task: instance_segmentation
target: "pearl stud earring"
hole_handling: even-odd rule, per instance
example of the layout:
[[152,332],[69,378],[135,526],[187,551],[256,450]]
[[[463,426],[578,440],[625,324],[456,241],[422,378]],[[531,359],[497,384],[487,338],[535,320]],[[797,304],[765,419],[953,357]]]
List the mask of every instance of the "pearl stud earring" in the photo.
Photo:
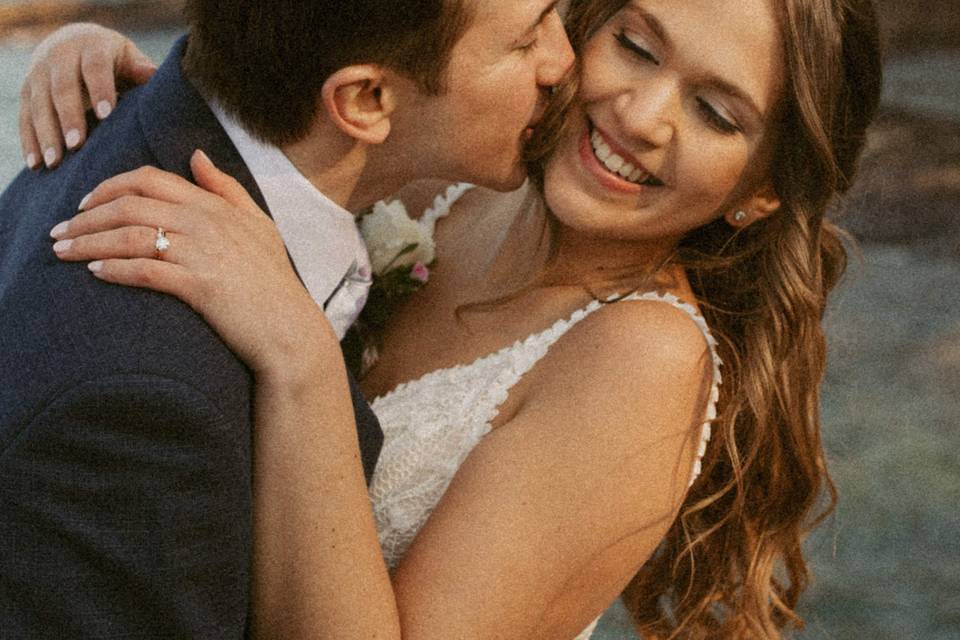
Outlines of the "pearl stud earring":
[[734,220],[738,223],[744,222],[747,218],[747,213],[742,210],[738,210],[734,215]]

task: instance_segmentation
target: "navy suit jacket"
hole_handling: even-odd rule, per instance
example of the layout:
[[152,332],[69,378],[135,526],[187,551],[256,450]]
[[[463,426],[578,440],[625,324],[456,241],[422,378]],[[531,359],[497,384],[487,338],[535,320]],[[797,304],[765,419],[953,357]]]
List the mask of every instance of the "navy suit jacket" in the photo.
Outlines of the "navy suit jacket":
[[[83,263],[60,263],[50,247],[49,228],[75,214],[80,200],[105,178],[148,164],[189,177],[189,156],[201,147],[219,167],[239,180],[266,211],[257,185],[203,99],[181,73],[180,62],[186,43],[182,39],[149,84],[125,95],[112,116],[99,126],[79,152],[69,156],[55,172],[23,172],[0,197],[0,638],[240,638],[247,628],[251,526],[251,373],[197,314],[177,299],[154,292],[106,284],[92,277]],[[368,480],[383,440],[379,426],[351,379],[361,447]]]

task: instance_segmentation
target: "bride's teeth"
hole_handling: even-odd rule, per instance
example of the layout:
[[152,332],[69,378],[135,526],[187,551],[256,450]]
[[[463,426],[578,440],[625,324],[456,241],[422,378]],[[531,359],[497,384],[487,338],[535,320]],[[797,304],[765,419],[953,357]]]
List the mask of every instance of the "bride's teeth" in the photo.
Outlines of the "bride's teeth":
[[617,172],[624,164],[624,159],[616,154],[612,154],[604,160],[604,165],[612,172]]
[[598,132],[594,130],[590,135],[590,139],[595,155],[600,161],[610,172],[618,175],[628,181],[639,184],[647,180],[651,176],[642,170],[612,151]]
[[602,163],[612,154],[612,151],[602,138],[598,132],[594,131],[591,135],[591,141],[595,154]]

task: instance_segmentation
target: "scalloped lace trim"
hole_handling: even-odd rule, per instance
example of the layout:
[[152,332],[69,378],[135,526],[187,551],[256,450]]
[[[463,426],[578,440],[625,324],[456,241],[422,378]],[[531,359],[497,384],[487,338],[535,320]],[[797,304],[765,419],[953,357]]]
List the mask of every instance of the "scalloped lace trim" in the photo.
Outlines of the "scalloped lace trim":
[[717,352],[718,342],[712,334],[704,318],[692,304],[684,302],[674,294],[668,293],[646,292],[626,296],[621,300],[652,300],[665,302],[685,312],[693,321],[700,330],[708,346],[712,362],[712,382],[710,394],[705,412],[704,421],[701,428],[701,433],[688,487],[692,485],[701,472],[702,466],[702,459],[705,454],[712,432],[712,422],[717,418],[717,404],[719,400],[719,388],[722,383],[722,375],[721,368],[723,363]]
[[[373,401],[374,409],[389,402],[396,394],[408,395],[420,385],[434,385],[452,374],[467,377],[471,369],[481,369],[500,364],[501,369],[494,379],[488,381],[490,394],[486,399],[487,408],[482,412],[482,421],[475,414],[467,416],[471,425],[468,430],[475,436],[485,435],[498,415],[500,408],[507,399],[511,388],[541,359],[555,342],[572,327],[602,307],[605,303],[629,301],[658,301],[666,303],[685,312],[697,326],[707,343],[712,361],[712,384],[690,480],[688,486],[692,485],[701,472],[702,460],[711,436],[712,423],[717,417],[717,403],[719,399],[719,387],[722,383],[722,361],[717,352],[717,343],[706,322],[693,305],[685,302],[673,294],[652,292],[630,294],[619,299],[615,294],[605,301],[593,300],[586,307],[576,310],[569,318],[557,320],[552,326],[538,333],[532,334],[492,353],[480,357],[471,362],[429,372],[418,378],[401,383]],[[502,361],[514,353],[513,362]]]
[[445,191],[435,197],[432,206],[425,209],[419,221],[422,228],[433,238],[434,236],[436,222],[449,214],[453,205],[463,194],[472,189],[475,185],[468,183],[456,183],[447,187]]

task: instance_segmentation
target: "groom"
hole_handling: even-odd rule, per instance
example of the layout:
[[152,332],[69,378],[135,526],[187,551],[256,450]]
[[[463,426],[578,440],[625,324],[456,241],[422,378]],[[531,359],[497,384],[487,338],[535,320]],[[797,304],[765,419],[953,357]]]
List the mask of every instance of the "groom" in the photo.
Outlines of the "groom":
[[[84,195],[107,177],[147,164],[188,176],[190,154],[199,147],[251,192],[259,204],[273,216],[304,285],[342,332],[363,305],[366,255],[350,214],[417,178],[436,177],[510,189],[524,180],[519,155],[527,130],[540,116],[543,92],[562,78],[573,57],[551,0],[352,0],[348,3],[301,0],[188,0],[189,40],[180,41],[150,84],[126,95],[115,111],[56,172],[22,173],[0,200],[0,638],[158,637],[238,638],[247,630],[251,513],[251,374],[194,312],[172,297],[98,282],[80,265],[61,262],[54,257],[47,232],[75,213]],[[369,479],[383,435],[353,384],[358,433]]]

